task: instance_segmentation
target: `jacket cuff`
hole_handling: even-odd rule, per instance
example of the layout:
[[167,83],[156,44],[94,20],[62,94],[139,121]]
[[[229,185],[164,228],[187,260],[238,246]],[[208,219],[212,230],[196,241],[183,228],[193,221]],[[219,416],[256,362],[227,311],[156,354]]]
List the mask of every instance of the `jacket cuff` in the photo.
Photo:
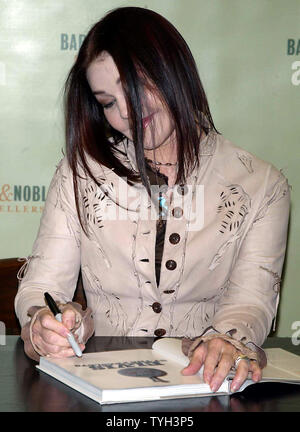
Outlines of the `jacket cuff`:
[[75,333],[78,337],[79,344],[80,343],[86,344],[87,340],[94,334],[95,328],[92,310],[88,307],[83,311],[81,304],[74,302],[69,302],[59,308],[63,311],[67,307],[71,308],[74,310],[76,317],[75,327],[71,331]]
[[260,367],[260,368],[264,368],[267,364],[267,357],[265,352],[262,348],[258,346],[254,343],[253,342],[249,342],[244,345],[253,351],[257,353],[258,360],[257,360]]
[[33,349],[38,356],[42,356],[46,355],[46,354],[42,352],[41,348],[36,344],[35,343],[33,339],[33,327],[36,321],[39,314],[43,312],[50,313],[49,308],[45,306],[46,307],[42,307],[32,306],[28,311],[28,316],[32,317],[31,318],[31,320],[29,323],[29,336],[31,344],[33,348]]
[[27,315],[32,319],[24,325],[21,330],[21,338],[24,343],[24,350],[26,355],[30,358],[38,362],[41,355],[43,355],[42,353],[33,340],[32,328],[35,321],[38,315],[42,310],[46,310],[46,307],[33,306],[29,309]]
[[211,326],[206,329],[205,329],[203,333],[197,337],[193,338],[183,338],[182,341],[182,351],[185,355],[189,357],[189,353],[191,345],[193,345],[196,340],[198,340],[204,336],[211,334],[215,334],[219,335],[220,333],[215,329]]
[[242,342],[233,338],[229,332],[225,334],[220,333],[212,327],[208,327],[202,334],[202,335],[192,340],[190,339],[183,339],[182,344],[182,349],[185,355],[191,358],[194,352],[201,344],[201,343],[206,342],[215,338],[220,338],[224,340],[232,345],[239,351],[246,356],[251,360],[257,361],[260,368],[264,368],[267,363],[267,358],[264,350],[252,342],[249,342],[245,344]]

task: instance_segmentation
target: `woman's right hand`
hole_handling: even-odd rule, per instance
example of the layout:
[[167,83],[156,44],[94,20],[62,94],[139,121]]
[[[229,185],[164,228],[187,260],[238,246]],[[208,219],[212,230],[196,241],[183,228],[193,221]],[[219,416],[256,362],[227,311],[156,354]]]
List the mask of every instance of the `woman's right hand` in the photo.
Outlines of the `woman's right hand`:
[[[26,354],[31,358],[38,361],[39,355],[48,356],[56,358],[70,357],[75,355],[73,350],[68,341],[67,336],[75,327],[76,321],[76,315],[73,308],[66,306],[62,314],[62,323],[57,321],[48,309],[42,309],[37,314],[33,324],[32,323],[27,323],[22,329],[21,336],[24,342],[24,349]],[[80,349],[83,351],[86,345],[83,344],[79,344]]]

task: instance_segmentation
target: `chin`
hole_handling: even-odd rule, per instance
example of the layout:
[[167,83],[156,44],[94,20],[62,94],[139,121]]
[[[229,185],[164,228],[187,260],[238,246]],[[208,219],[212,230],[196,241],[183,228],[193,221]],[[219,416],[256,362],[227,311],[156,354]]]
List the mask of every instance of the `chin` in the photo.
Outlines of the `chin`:
[[169,135],[164,139],[159,139],[155,140],[155,141],[154,145],[152,141],[150,141],[144,142],[144,149],[147,150],[152,150],[157,149],[167,144],[170,137]]

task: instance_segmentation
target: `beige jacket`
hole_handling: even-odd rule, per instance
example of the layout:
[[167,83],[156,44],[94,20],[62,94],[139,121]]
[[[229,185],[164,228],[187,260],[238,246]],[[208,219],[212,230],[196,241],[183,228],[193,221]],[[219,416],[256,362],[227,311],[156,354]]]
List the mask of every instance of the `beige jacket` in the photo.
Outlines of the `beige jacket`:
[[[44,305],[43,292],[48,291],[61,303],[71,301],[81,267],[87,303],[93,311],[96,335],[152,336],[157,335],[194,337],[200,335],[211,326],[219,332],[226,333],[245,343],[251,341],[258,345],[262,344],[269,333],[278,305],[281,273],[285,253],[290,197],[288,184],[284,176],[270,164],[235,146],[222,136],[211,132],[200,144],[201,165],[187,180],[187,187],[180,193],[177,186],[168,191],[169,206],[159,288],[156,284],[155,260],[156,220],[150,200],[146,200],[145,190],[141,185],[129,186],[111,170],[90,161],[92,169],[102,186],[98,187],[91,179],[83,175],[80,185],[83,214],[88,235],[84,234],[78,221],[74,199],[72,176],[66,158],[61,161],[51,183],[38,235],[15,301],[16,312],[22,326],[29,320],[27,313],[31,306]],[[115,148],[125,164],[137,170],[132,142],[124,141]]]

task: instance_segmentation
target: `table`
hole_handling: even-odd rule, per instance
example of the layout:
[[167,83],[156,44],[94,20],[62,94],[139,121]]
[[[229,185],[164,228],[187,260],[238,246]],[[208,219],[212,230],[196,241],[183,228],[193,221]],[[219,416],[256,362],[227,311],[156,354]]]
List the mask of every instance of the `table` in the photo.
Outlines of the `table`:
[[[300,412],[300,385],[269,383],[262,383],[250,386],[243,392],[228,396],[207,397],[179,399],[109,405],[101,406],[96,402],[39,371],[35,367],[36,363],[28,358],[23,352],[23,341],[17,336],[6,336],[6,345],[0,345],[0,412],[99,412],[114,413],[143,412],[160,413],[167,412],[171,415],[177,413],[184,413],[189,416],[190,413],[203,412]],[[86,352],[127,349],[134,348],[150,348],[154,339],[148,338],[92,337],[86,346]],[[293,345],[291,339],[271,337],[266,340],[264,347],[281,347],[300,356],[300,346]]]

